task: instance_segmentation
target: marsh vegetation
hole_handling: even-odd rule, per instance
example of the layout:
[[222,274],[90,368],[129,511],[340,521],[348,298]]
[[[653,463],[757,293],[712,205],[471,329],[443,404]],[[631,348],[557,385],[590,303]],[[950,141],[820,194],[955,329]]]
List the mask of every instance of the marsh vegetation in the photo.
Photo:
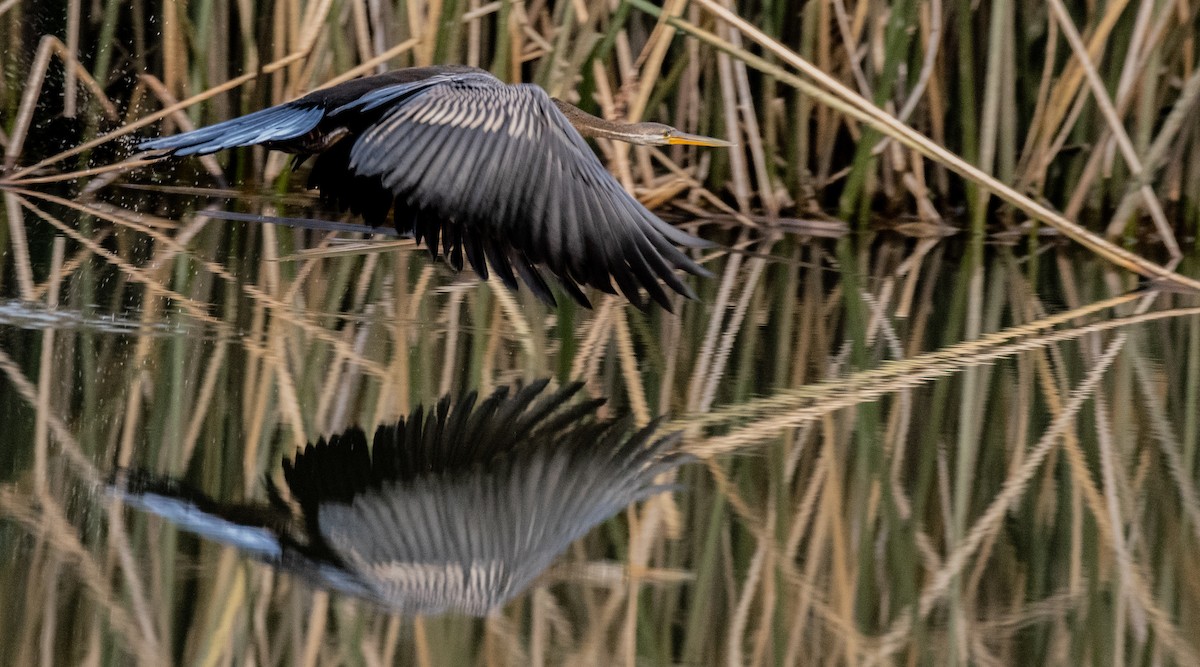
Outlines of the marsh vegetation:
[[[1197,664],[1200,660],[1200,507],[1197,450],[1200,440],[1200,150],[1198,12],[1189,2],[1025,0],[812,0],[807,2],[458,0],[0,0],[0,197],[0,588],[0,663],[155,664],[843,664]],[[633,507],[585,536],[530,590],[487,619],[402,617],[320,590],[116,505],[95,490],[113,467],[137,465],[185,479],[217,498],[262,498],[263,479],[297,446],[355,423],[374,426],[456,390],[492,388],[540,377],[574,381],[641,425],[662,414],[697,460],[678,471],[677,490]],[[694,255],[716,278],[690,281],[700,298],[643,315],[618,297],[553,308],[432,262],[410,242],[302,225],[263,224],[262,218],[328,218],[282,156],[257,149],[153,166],[133,152],[134,139],[195,127],[290,99],[315,87],[388,68],[449,62],[483,66],[507,81],[532,81],[602,117],[655,120],[738,143],[732,152],[595,146],[620,182],[667,219],[721,246]]]

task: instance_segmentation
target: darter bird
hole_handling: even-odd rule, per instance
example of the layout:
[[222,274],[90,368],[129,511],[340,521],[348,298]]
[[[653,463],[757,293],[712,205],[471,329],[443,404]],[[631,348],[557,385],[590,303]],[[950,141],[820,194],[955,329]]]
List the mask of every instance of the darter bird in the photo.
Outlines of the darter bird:
[[520,593],[575,540],[628,505],[670,488],[654,481],[688,459],[679,449],[680,433],[656,436],[656,423],[634,430],[631,418],[601,419],[595,413],[604,400],[571,401],[582,385],[572,384],[544,394],[546,380],[513,391],[503,387],[478,404],[472,392],[453,402],[447,396],[429,411],[419,407],[406,418],[376,430],[370,451],[365,433],[357,427],[310,445],[283,463],[283,488],[267,482],[269,504],[220,503],[178,482],[140,470],[122,469],[115,474],[108,490],[130,505],[161,516],[190,531],[227,544],[322,587],[364,598],[398,613],[486,615]]
[[581,284],[615,295],[613,283],[636,307],[647,308],[639,289],[667,310],[671,304],[659,281],[692,300],[696,293],[674,272],[677,268],[702,277],[710,274],[675,246],[704,247],[710,244],[665,223],[622,188],[587,145],[583,137],[599,137],[645,145],[731,146],[727,141],[685,133],[660,123],[619,123],[595,117],[531,84],[508,85],[484,70],[463,66],[439,66],[403,69],[318,90],[293,101],[190,132],[142,142],[139,148],[182,156],[207,154],[229,148],[256,145],[297,154],[297,163],[316,155],[308,186],[319,188],[323,203],[361,215],[371,227],[384,224],[390,211],[397,230],[424,242],[435,258],[440,251],[454,270],[461,271],[465,259],[485,281],[490,268],[509,289],[517,289],[513,269],[540,299],[553,307],[555,300],[537,267],[546,267],[575,301],[590,307]]

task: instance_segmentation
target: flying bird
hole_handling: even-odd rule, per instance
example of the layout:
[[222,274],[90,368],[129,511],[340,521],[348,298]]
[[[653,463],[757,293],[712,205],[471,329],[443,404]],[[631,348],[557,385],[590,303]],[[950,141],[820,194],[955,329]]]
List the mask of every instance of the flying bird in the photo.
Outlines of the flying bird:
[[317,90],[293,101],[187,133],[144,141],[139,148],[182,156],[207,154],[228,148],[256,145],[297,154],[297,164],[316,155],[308,181],[326,204],[358,214],[372,227],[384,224],[390,211],[397,230],[424,243],[435,257],[441,253],[456,272],[466,261],[484,281],[491,270],[510,289],[517,289],[516,273],[542,301],[554,306],[555,300],[537,267],[546,267],[576,302],[591,307],[581,284],[615,295],[617,287],[638,308],[647,308],[639,289],[668,311],[671,303],[659,280],[678,293],[695,300],[695,293],[675,272],[676,268],[702,277],[710,274],[675,246],[702,247],[711,245],[660,220],[620,186],[589,147],[583,137],[598,137],[645,145],[731,146],[727,141],[685,133],[660,123],[619,123],[595,117],[531,84],[508,85],[484,70],[463,66],[436,66],[402,69]]
[[571,401],[582,385],[572,384],[544,394],[546,380],[513,391],[502,387],[480,403],[472,392],[453,402],[447,396],[428,411],[419,407],[404,420],[377,428],[370,449],[365,432],[356,428],[312,444],[283,463],[283,488],[267,481],[269,503],[249,504],[220,503],[177,481],[135,469],[120,469],[108,489],[128,504],[169,519],[185,529],[230,545],[322,587],[364,598],[397,613],[486,615],[520,593],[574,541],[630,504],[671,488],[654,481],[688,459],[679,449],[680,433],[656,436],[656,423],[634,430],[631,418],[601,419],[595,413],[604,400]]

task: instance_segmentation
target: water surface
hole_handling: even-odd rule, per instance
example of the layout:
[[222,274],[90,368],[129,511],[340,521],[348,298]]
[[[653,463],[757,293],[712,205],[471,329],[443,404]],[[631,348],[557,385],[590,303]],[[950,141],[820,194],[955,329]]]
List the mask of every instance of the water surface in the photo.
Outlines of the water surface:
[[[687,223],[722,246],[701,254],[714,279],[693,281],[701,299],[643,315],[621,299],[595,295],[593,311],[564,302],[557,310],[429,260],[425,252],[357,235],[205,216],[205,206],[260,214],[318,216],[299,202],[257,196],[240,201],[120,189],[95,199],[6,192],[0,276],[0,570],[0,663],[161,662],[424,664],[639,661],[643,663],[941,662],[950,654],[1021,663],[1139,660],[1185,662],[1196,657],[1200,531],[1196,452],[1200,357],[1200,300],[1193,294],[1142,292],[1136,279],[1052,238],[1009,245],[986,239],[910,237],[888,232],[815,239],[793,225],[741,231],[710,222]],[[586,395],[608,399],[600,413],[684,431],[683,447],[698,459],[680,469],[672,490],[620,513],[580,539],[526,591],[487,618],[393,616],[369,602],[330,592],[115,502],[97,490],[114,468],[133,466],[181,479],[215,499],[263,502],[265,480],[301,445],[356,424],[371,429],[449,394],[542,379],[584,381]],[[1195,256],[1179,270],[1195,276]]]

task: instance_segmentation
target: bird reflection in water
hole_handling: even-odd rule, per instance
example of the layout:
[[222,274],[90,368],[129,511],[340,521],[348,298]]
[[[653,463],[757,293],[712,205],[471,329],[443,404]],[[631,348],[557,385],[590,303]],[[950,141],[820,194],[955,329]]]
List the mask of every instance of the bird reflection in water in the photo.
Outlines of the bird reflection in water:
[[135,470],[119,470],[109,488],[127,504],[171,520],[182,528],[230,545],[322,587],[365,598],[395,612],[414,614],[456,613],[483,616],[520,593],[574,541],[625,506],[670,489],[654,480],[687,460],[679,450],[680,434],[656,435],[657,422],[635,430],[630,416],[604,420],[595,413],[604,400],[570,400],[582,387],[576,383],[546,393],[546,380],[512,391],[503,387],[479,403],[471,392],[453,402],[446,396],[433,409],[418,408],[396,424],[377,428],[370,449],[365,433],[357,427],[310,445],[283,462],[283,488],[267,480],[269,504],[221,504],[174,480]]
[[710,274],[675,246],[702,247],[710,244],[662,221],[622,188],[587,145],[585,135],[644,145],[731,146],[728,141],[686,133],[660,123],[621,123],[595,117],[531,84],[508,85],[484,70],[463,66],[406,68],[321,89],[296,100],[193,131],[143,142],[139,148],[180,156],[203,155],[230,148],[259,145],[297,155],[297,164],[315,155],[308,186],[319,188],[323,202],[361,215],[370,226],[384,225],[390,211],[394,226],[445,259],[457,272],[468,262],[485,281],[490,269],[509,289],[517,289],[517,275],[543,301],[554,306],[555,300],[537,267],[547,268],[576,302],[590,306],[580,284],[614,294],[617,287],[638,308],[646,308],[641,289],[666,310],[672,306],[659,281],[689,299],[697,295],[675,272],[677,268],[702,277]]

